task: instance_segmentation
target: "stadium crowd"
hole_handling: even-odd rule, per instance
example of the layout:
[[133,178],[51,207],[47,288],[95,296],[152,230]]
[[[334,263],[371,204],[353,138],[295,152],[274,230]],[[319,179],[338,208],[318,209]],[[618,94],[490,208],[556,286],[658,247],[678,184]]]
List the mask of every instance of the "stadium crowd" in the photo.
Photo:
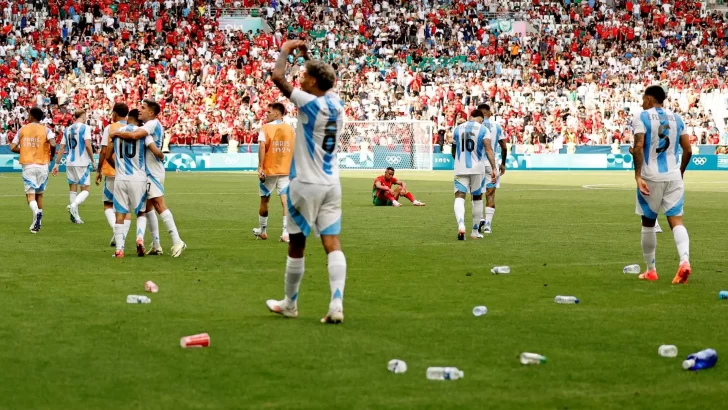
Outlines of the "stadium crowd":
[[[114,102],[124,102],[133,106],[146,97],[162,102],[162,120],[172,144],[225,144],[232,140],[254,145],[267,105],[281,98],[269,75],[282,42],[289,38],[308,38],[312,55],[334,65],[340,77],[337,89],[346,102],[347,120],[375,120],[410,119],[434,121],[440,132],[433,135],[436,145],[448,144],[456,113],[461,118],[478,103],[490,102],[512,143],[528,145],[530,153],[548,152],[566,145],[627,143],[631,141],[629,118],[639,107],[641,93],[647,85],[659,83],[668,88],[671,107],[682,113],[694,144],[728,144],[726,67],[728,61],[725,33],[728,22],[719,12],[709,12],[701,2],[690,0],[577,0],[516,2],[451,0],[146,0],[0,0],[3,21],[0,31],[0,145],[22,125],[29,107],[40,105],[50,114],[46,120],[59,135],[78,109],[86,109],[97,142]],[[273,33],[227,30],[217,24],[221,11],[259,6]],[[294,78],[302,61],[292,60]]]

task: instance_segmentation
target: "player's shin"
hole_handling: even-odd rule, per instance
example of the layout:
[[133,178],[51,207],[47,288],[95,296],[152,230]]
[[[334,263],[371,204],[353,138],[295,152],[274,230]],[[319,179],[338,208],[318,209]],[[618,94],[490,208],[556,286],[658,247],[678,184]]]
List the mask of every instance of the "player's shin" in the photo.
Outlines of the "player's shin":
[[176,225],[171,211],[168,209],[163,212],[160,216],[165,226],[171,237],[173,246],[179,245],[182,242],[178,233]]
[[415,198],[410,191],[405,194],[405,196],[409,201],[414,203],[416,199]]
[[673,227],[673,234],[681,264],[683,262],[689,261],[689,237],[688,233],[686,229],[683,225],[678,225]]
[[123,251],[124,249],[125,240],[126,232],[128,232],[128,228],[125,228],[125,226],[122,222],[122,224],[114,224],[114,231],[116,246],[116,251]]
[[643,225],[641,236],[641,245],[646,266],[648,272],[656,269],[655,260],[657,241],[656,233],[653,227],[644,227]]
[[293,258],[287,257],[285,277],[285,301],[291,306],[296,306],[300,284],[304,274],[305,262],[305,258]]
[[70,191],[69,194],[69,204],[71,204],[75,203],[78,193],[75,191]]
[[147,226],[149,231],[152,238],[152,242],[153,248],[157,248],[161,247],[160,242],[159,229],[159,225],[157,216],[156,212],[153,210],[146,213],[147,221]]
[[29,207],[34,217],[37,213],[38,213],[39,209],[37,202],[37,201],[34,200],[29,202]]
[[490,227],[495,213],[495,208],[493,207],[486,207],[485,210],[485,223],[487,227]]
[[477,233],[479,223],[483,216],[483,203],[482,199],[480,200],[472,200],[472,228],[474,233]]
[[89,195],[89,191],[87,190],[83,190],[77,195],[75,199],[75,200],[71,202],[73,203],[77,206],[81,205],[87,198]]
[[336,304],[340,307],[342,303],[346,278],[347,264],[346,259],[342,251],[338,250],[328,253],[328,266],[329,278],[331,293],[331,300],[332,304]]
[[464,224],[465,210],[465,199],[463,198],[456,197],[454,203],[454,211],[457,223],[459,229],[464,230],[465,226]]
[[136,240],[137,242],[141,241],[143,242],[147,227],[147,218],[145,215],[141,215],[137,217],[137,221]]
[[110,208],[106,209],[105,209],[104,213],[108,223],[112,230],[114,230],[115,223],[116,219],[114,209]]

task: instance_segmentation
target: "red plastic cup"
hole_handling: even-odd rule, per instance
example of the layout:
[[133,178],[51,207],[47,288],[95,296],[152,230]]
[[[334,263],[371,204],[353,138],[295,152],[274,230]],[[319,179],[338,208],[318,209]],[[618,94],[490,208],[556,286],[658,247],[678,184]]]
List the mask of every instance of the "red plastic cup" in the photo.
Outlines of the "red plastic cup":
[[160,290],[159,289],[157,285],[152,281],[148,281],[146,282],[145,283],[145,289],[147,292],[156,293]]
[[181,348],[196,348],[209,347],[210,343],[210,336],[206,333],[199,334],[190,336],[182,337],[180,341]]

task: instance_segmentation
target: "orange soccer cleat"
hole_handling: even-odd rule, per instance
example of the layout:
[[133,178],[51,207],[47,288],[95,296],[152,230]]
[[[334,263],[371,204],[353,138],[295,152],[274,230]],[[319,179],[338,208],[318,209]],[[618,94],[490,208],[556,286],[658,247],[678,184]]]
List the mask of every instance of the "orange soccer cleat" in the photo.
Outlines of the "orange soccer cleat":
[[651,281],[656,281],[658,280],[658,276],[656,272],[657,271],[653,269],[639,275],[637,279]]
[[674,284],[685,284],[688,280],[691,273],[691,269],[690,264],[688,261],[681,262],[675,277],[672,282]]

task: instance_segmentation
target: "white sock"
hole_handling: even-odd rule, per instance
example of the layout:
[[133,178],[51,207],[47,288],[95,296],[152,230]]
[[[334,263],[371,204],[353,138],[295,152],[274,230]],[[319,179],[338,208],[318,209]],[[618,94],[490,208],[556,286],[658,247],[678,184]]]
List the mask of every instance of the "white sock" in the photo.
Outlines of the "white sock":
[[89,196],[89,192],[85,190],[80,193],[77,196],[74,202],[76,206],[78,206],[82,204],[87,198]]
[[109,208],[104,211],[107,221],[109,224],[113,232],[116,219],[115,218],[115,212],[113,208]]
[[173,215],[169,209],[168,209],[163,212],[160,216],[165,226],[171,237],[173,246],[179,245],[182,242],[178,233],[176,225],[174,221]]
[[477,231],[479,223],[483,216],[483,200],[472,200],[472,215],[473,227],[473,231]]
[[674,238],[677,248],[681,263],[689,260],[689,238],[688,233],[686,229],[683,225],[678,225],[673,228],[673,232]]
[[136,241],[140,241],[138,240],[144,241],[144,238],[147,226],[147,217],[144,215],[137,217],[137,221],[136,225],[137,229],[136,234]]
[[655,256],[657,243],[657,239],[655,230],[651,227],[642,227],[641,242],[641,248],[642,246],[644,260],[647,266],[647,271],[655,269]]
[[147,212],[146,215],[147,219],[148,229],[152,238],[152,246],[157,248],[161,247],[160,241],[158,220],[156,212],[153,209],[151,212]]
[[494,216],[495,210],[495,208],[487,207],[485,209],[485,215],[486,227],[490,227]]
[[259,227],[262,233],[265,233],[267,229],[268,217],[266,216],[259,216]]
[[37,201],[33,200],[34,201],[29,202],[29,206],[31,210],[33,217],[39,212],[39,207],[38,209]]
[[459,229],[464,229],[465,205],[464,206],[465,200],[464,198],[455,198],[454,205],[454,210],[457,223]]
[[124,250],[125,234],[129,230],[125,229],[125,224],[114,224],[114,231],[116,246],[116,250],[119,251]]
[[332,302],[338,299],[337,303],[341,303],[343,299],[346,277],[347,264],[346,259],[342,251],[338,250],[328,254],[328,268]]
[[285,298],[286,302],[295,306],[297,302],[300,285],[304,274],[305,262],[305,258],[295,258],[287,257],[285,277]]
[[282,230],[284,234],[287,233],[287,216],[284,215],[283,218],[283,228]]
[[78,194],[74,191],[70,191],[69,194],[69,204],[73,204],[74,203],[76,199]]
[[127,234],[130,229],[131,221],[130,219],[125,219],[123,224],[125,228],[125,235],[126,237],[126,232]]

